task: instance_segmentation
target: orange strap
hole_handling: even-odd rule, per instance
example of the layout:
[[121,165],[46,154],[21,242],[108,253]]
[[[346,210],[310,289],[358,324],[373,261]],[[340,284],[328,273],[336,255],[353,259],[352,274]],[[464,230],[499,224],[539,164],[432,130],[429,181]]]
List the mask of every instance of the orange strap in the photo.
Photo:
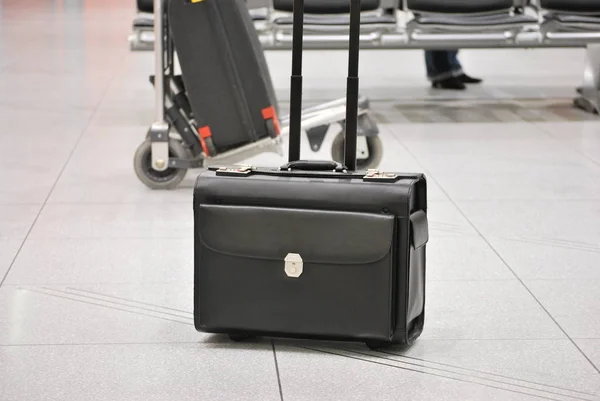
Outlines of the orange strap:
[[198,130],[199,136],[202,148],[205,154],[205,155],[210,156],[210,153],[207,145],[205,139],[212,137],[212,133],[210,127],[208,126],[209,125],[198,128]]
[[280,126],[275,110],[276,109],[272,106],[262,109],[262,115],[265,120],[272,119],[274,124],[275,130],[277,135],[280,135]]

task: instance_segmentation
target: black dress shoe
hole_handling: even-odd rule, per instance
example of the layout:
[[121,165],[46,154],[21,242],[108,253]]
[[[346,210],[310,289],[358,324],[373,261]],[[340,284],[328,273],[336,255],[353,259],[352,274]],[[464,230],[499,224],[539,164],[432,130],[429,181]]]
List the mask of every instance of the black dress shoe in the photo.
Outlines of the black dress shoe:
[[467,84],[478,84],[482,82],[482,79],[471,77],[465,74],[461,74],[458,78],[460,80],[464,83]]
[[435,89],[461,90],[465,90],[466,86],[461,80],[456,77],[451,77],[446,79],[433,81],[431,86]]

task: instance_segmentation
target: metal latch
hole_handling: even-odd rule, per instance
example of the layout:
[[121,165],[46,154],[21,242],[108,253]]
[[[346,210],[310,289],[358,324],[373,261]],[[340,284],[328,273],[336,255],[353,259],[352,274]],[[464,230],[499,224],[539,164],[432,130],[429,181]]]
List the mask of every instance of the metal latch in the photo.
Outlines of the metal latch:
[[297,278],[302,274],[303,270],[303,261],[300,255],[295,253],[290,253],[284,258],[285,264],[285,272],[288,277],[292,277]]
[[250,174],[253,170],[253,166],[249,165],[233,165],[235,166],[222,167],[216,170],[216,175],[246,176]]
[[399,175],[395,173],[391,173],[381,172],[376,169],[369,169],[366,174],[363,178],[363,181],[367,181],[388,182],[395,182],[399,177]]

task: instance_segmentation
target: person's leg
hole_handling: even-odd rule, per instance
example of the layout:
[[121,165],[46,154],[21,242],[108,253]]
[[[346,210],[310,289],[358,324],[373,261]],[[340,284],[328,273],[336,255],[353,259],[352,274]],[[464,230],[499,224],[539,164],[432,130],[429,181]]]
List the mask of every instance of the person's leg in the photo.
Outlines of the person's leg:
[[456,59],[454,51],[437,51],[426,51],[425,55],[427,70],[427,78],[431,81],[434,88],[449,89],[456,89],[458,90],[465,89],[465,85],[456,77],[462,73],[461,69],[456,70]]
[[453,75],[452,70],[452,66],[451,57],[447,51],[431,50],[426,50],[425,54],[427,70],[427,76],[430,81],[437,81],[452,77]]
[[463,74],[462,66],[458,59],[458,50],[450,50],[452,51],[448,51],[449,62],[454,76],[458,77],[459,76]]
[[434,56],[433,58],[434,52],[432,51],[427,50],[424,52],[426,69],[427,78],[430,80],[438,74],[435,63],[434,62]]
[[464,73],[462,66],[458,58],[458,50],[449,52],[451,53],[451,61],[452,69],[454,72],[456,77],[464,83],[467,84],[477,84],[483,81],[477,78],[471,77]]

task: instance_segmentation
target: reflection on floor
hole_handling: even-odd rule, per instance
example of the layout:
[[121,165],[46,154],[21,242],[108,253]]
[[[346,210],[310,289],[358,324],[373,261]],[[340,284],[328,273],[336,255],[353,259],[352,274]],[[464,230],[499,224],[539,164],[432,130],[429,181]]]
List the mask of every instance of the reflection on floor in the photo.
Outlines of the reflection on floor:
[[[421,51],[367,51],[361,55],[361,92],[370,97],[381,126],[385,152],[382,169],[426,172],[429,184],[431,239],[428,249],[427,321],[422,338],[410,349],[373,352],[358,344],[262,339],[246,344],[233,344],[223,337],[199,334],[193,329],[192,303],[193,226],[191,216],[191,190],[196,172],[192,171],[180,189],[168,192],[149,191],[135,179],[131,158],[153,118],[153,92],[146,78],[153,68],[151,53],[129,53],[127,41],[134,6],[125,1],[0,1],[0,280],[0,400],[344,400],[600,400],[600,120],[570,107],[583,63],[583,52],[577,49],[524,51],[463,51],[461,57],[469,73],[485,78],[484,84],[461,93],[433,92],[425,80]],[[305,57],[306,105],[345,95],[346,52],[308,52]],[[290,57],[288,52],[269,52],[268,61],[285,110],[288,93]],[[285,158],[262,156],[251,161],[257,164],[280,164]],[[306,157],[329,158],[330,136],[321,150]]]

